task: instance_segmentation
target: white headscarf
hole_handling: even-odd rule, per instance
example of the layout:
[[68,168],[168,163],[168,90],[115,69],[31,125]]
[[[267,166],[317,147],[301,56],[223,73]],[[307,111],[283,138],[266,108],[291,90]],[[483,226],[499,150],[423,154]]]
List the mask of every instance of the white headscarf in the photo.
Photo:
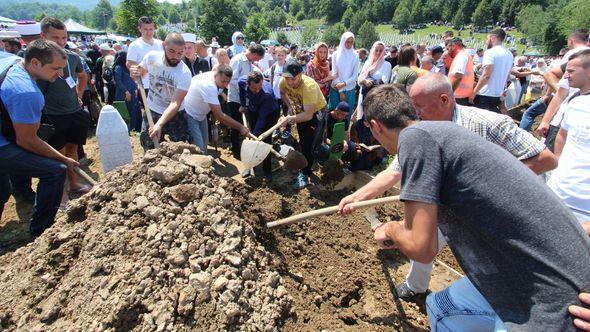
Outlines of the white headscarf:
[[[365,79],[375,72],[385,61],[385,46],[383,42],[378,41],[373,44],[369,54],[368,59],[365,63],[363,67],[359,76],[359,82]],[[383,46],[384,50],[379,57],[377,55],[375,51],[378,46]]]
[[345,32],[341,37],[340,43],[338,48],[332,57],[332,64],[333,72],[337,75],[337,79],[334,81],[343,82],[353,74],[354,61],[358,61],[358,56],[355,51],[354,47],[347,49],[345,45],[347,39],[351,37],[354,38],[354,34],[351,32]]

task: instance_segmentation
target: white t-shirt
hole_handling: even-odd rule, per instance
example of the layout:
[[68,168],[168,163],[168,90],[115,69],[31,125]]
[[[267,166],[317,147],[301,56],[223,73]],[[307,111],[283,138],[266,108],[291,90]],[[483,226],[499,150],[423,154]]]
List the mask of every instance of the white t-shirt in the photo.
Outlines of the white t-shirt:
[[[181,61],[175,67],[171,67],[164,64],[164,51],[149,51],[140,63],[142,67],[148,69],[148,74],[146,75],[149,88],[149,92],[147,100],[148,105],[151,110],[157,113],[162,114],[169,105],[176,90],[188,91],[191,83],[191,73],[188,67]],[[181,110],[183,109],[181,104]]]
[[[127,60],[133,61],[139,64],[145,56],[149,51],[163,51],[163,45],[162,41],[157,39],[153,39],[153,43],[151,45],[146,43],[142,38],[138,38],[129,45],[128,50],[127,56]],[[149,88],[149,83],[147,76],[142,79],[144,88]]]
[[466,67],[468,63],[469,57],[468,59],[469,55],[465,52],[461,52],[457,53],[453,60],[453,64],[452,69],[449,74],[458,73],[462,74],[464,75],[466,71]]
[[269,70],[270,71],[269,75],[273,75],[273,70],[272,68],[274,67],[273,88],[274,94],[276,99],[280,99],[281,95],[279,86],[280,80],[282,76],[283,70],[283,66],[278,64],[278,62],[274,64],[273,65]]
[[493,69],[487,83],[479,90],[478,94],[483,96],[496,97],[502,96],[510,72],[513,66],[513,56],[507,49],[500,45],[497,45],[485,51],[482,61],[482,66],[493,65]]
[[211,71],[194,76],[191,81],[190,87],[184,101],[187,114],[198,121],[201,121],[205,119],[210,110],[209,104],[216,105],[220,105],[218,97],[219,91],[214,79],[215,72]]
[[265,53],[264,58],[258,61],[258,66],[260,70],[264,73],[265,72],[269,69],[274,60],[271,54],[267,53]]
[[562,128],[568,131],[567,139],[560,158],[558,167],[553,171],[551,177],[548,182],[549,187],[563,200],[564,204],[570,208],[582,211],[588,214],[590,213],[590,106],[590,95],[582,95],[571,99],[565,108],[565,114],[562,123]]

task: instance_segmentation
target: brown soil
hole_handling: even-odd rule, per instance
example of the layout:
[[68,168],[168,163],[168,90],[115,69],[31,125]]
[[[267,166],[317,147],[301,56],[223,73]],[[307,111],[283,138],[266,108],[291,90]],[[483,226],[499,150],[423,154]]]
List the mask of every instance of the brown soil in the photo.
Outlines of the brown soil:
[[[334,215],[321,217],[276,229],[266,229],[265,223],[299,213],[336,204],[348,191],[334,192],[330,186],[321,183],[317,177],[312,177],[312,186],[299,192],[292,189],[293,174],[284,170],[275,172],[272,184],[263,186],[260,177],[252,177],[244,181],[239,175],[242,167],[225,148],[209,152],[215,158],[214,166],[218,175],[233,179],[225,189],[232,198],[231,212],[250,225],[259,249],[269,259],[268,266],[259,266],[262,271],[276,271],[280,276],[280,285],[285,288],[291,302],[290,311],[276,318],[273,327],[288,331],[346,330],[359,331],[423,330],[428,327],[423,301],[415,303],[401,301],[394,295],[393,286],[404,280],[408,267],[408,260],[397,251],[379,251],[373,240],[369,223],[360,212],[348,217]],[[0,256],[3,271],[10,270],[9,262],[14,262],[13,251],[31,241],[26,231],[31,208],[17,205],[11,198],[0,225]],[[153,308],[121,305],[123,311],[114,313],[123,326],[139,328],[142,315]],[[224,323],[215,312],[215,306],[204,305],[203,313],[194,315],[199,327],[220,328]],[[75,271],[84,265],[78,261],[80,247],[84,242],[77,241],[70,247],[61,245],[62,249],[74,254],[65,254],[66,271]],[[439,290],[458,277],[436,264],[432,284],[432,290]],[[95,178],[102,177],[95,140],[90,139],[87,148],[88,157],[94,161],[85,169]],[[393,204],[380,211],[381,221],[396,220],[402,217],[401,205]],[[458,266],[448,248],[439,255],[438,259],[458,270]],[[132,289],[128,282],[106,287],[116,294],[124,293]],[[49,257],[45,268],[64,268],[64,258]],[[62,313],[52,313],[32,302],[31,306],[55,321]],[[137,143],[137,139],[133,137],[134,155],[137,159],[143,154]],[[26,247],[29,252],[44,242],[38,240]],[[51,298],[60,302],[64,295],[56,291]],[[0,324],[6,315],[0,304]],[[0,280],[0,284],[13,280],[4,275]],[[128,322],[121,320],[126,315],[134,319]],[[2,303],[10,303],[17,298],[7,298]],[[26,270],[18,272],[16,276],[29,274]],[[283,299],[279,308],[287,308]],[[130,271],[141,270],[140,265]],[[103,215],[104,220],[109,219],[109,215]],[[232,322],[232,328],[240,327]],[[60,233],[52,232],[54,238]],[[175,292],[178,287],[169,287]],[[133,238],[125,240],[135,243]],[[184,329],[177,325],[173,329]],[[54,240],[48,240],[51,247]],[[85,313],[92,316],[91,310]]]

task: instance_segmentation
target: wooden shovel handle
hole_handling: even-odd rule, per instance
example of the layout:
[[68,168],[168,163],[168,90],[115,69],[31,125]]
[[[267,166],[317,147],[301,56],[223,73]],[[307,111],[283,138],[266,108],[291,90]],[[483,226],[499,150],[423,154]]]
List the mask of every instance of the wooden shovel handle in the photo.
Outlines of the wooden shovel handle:
[[[289,225],[296,222],[309,218],[332,214],[338,212],[340,206],[336,205],[337,206],[333,206],[316,210],[310,211],[279,220],[272,222],[267,223],[267,228],[273,228],[278,226]],[[361,208],[365,208],[373,206],[392,202],[399,201],[399,196],[390,196],[386,197],[380,198],[375,199],[352,203],[348,205],[357,209]]]
[[[145,109],[145,111],[148,122],[149,127],[152,128],[154,127],[154,124],[152,116],[149,107],[147,103],[147,99],[144,88],[143,89],[143,84],[140,77],[139,76],[136,80]],[[152,140],[154,144],[155,148],[160,148],[159,140],[157,136],[153,136]]]
[[[281,160],[284,160],[285,158],[285,157],[275,150],[273,149],[275,148],[271,148],[270,152],[274,154],[275,156]],[[260,141],[260,138],[255,136],[256,135],[250,134],[249,137],[255,140]]]
[[276,124],[265,132],[258,136],[258,140],[260,141],[264,139],[273,133],[274,131],[275,130],[280,127],[280,124],[278,123]]
[[88,182],[93,186],[94,186],[98,183],[84,171],[78,167],[74,167],[73,169],[75,173],[76,173],[86,180]]

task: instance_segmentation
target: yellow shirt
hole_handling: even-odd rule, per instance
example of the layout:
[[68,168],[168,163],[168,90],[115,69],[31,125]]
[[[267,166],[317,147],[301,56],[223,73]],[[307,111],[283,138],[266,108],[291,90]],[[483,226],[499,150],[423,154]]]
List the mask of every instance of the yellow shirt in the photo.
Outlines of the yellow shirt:
[[314,79],[302,74],[302,81],[298,88],[294,89],[289,87],[286,83],[285,79],[281,78],[279,85],[281,95],[285,95],[289,100],[292,108],[296,115],[304,111],[303,105],[311,105],[315,106],[315,112],[316,112],[328,106],[319,86]]

